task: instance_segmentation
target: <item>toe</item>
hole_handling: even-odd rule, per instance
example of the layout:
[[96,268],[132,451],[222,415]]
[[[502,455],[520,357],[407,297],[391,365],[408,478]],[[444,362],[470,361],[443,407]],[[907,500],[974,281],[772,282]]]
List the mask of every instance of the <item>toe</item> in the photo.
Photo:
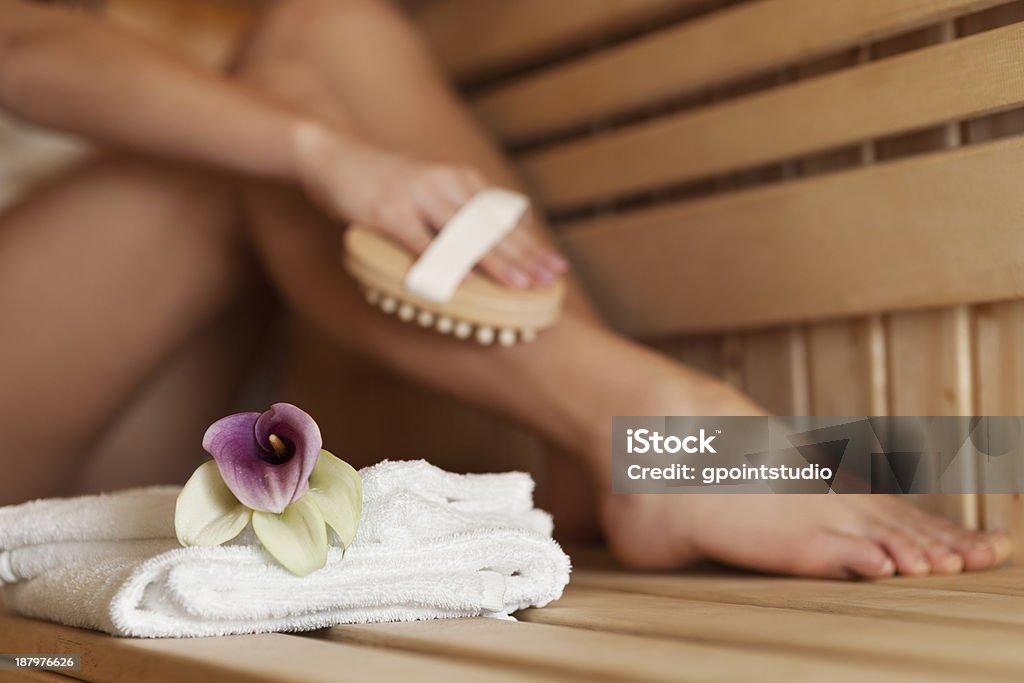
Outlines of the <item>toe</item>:
[[905,575],[924,575],[932,572],[932,566],[923,545],[916,535],[891,526],[878,525],[872,528],[868,536],[881,544],[894,562],[898,573]]
[[820,531],[798,547],[792,556],[790,566],[784,568],[784,572],[796,575],[817,578],[847,579],[854,578],[882,578],[893,575],[895,571],[894,562],[879,544],[867,538],[831,531]]
[[964,556],[965,569],[970,571],[990,568],[1004,563],[1009,557],[1011,553],[1011,545],[1008,536],[999,532],[986,533],[965,531],[960,535],[955,547]]
[[922,542],[925,555],[931,568],[931,572],[935,574],[959,574],[965,569],[965,562],[963,556],[943,542],[930,538]]
[[1009,537],[1003,532],[979,532],[969,530],[942,519],[926,515],[925,520],[928,531],[962,557],[965,570],[969,571],[985,569],[1004,563],[1010,557],[1012,549]]
[[932,573],[939,574],[957,574],[964,571],[966,562],[955,542],[956,536],[943,530],[939,523],[944,521],[930,515],[923,514],[919,516],[912,516],[899,526],[905,534],[910,535],[917,540],[931,566]]
[[848,574],[858,578],[865,578],[869,579],[890,577],[896,573],[896,566],[893,560],[878,542],[865,538],[852,536],[843,536],[841,543],[841,560],[843,568]]

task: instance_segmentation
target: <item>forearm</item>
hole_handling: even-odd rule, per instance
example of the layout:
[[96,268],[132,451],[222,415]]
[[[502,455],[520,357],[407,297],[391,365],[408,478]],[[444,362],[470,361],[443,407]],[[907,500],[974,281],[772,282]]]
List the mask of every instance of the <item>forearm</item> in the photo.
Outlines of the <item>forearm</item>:
[[232,170],[281,179],[295,179],[297,172],[295,156],[295,131],[307,122],[293,111],[240,84],[179,59],[80,13],[0,2],[0,105],[32,123],[80,134],[105,144],[205,163]]

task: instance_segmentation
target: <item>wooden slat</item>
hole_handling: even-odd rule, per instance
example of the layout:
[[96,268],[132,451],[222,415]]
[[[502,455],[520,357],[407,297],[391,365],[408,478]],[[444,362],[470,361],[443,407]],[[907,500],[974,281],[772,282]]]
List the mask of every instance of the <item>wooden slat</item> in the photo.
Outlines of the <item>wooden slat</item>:
[[[970,309],[961,305],[947,309],[895,314],[888,319],[889,396],[892,413],[898,415],[973,415],[973,385],[971,360]],[[962,142],[958,124],[949,124],[917,134],[888,140],[877,146],[876,154],[879,159],[958,148]],[[973,494],[915,496],[912,500],[923,509],[971,528],[978,527],[978,500]],[[876,49],[883,57],[887,50],[899,53],[937,42],[949,42],[956,37],[954,22],[948,21],[933,28],[889,43]],[[970,488],[976,481],[977,462],[965,459],[958,462],[963,480]]]
[[0,681],[6,681],[26,683],[73,683],[82,679],[73,678],[73,677],[46,671],[0,671]]
[[860,44],[966,12],[997,4],[999,0],[897,0],[765,0],[748,3],[629,43],[620,47],[528,76],[481,95],[474,102],[475,109],[500,137],[513,140],[532,137],[641,107],[685,93]]
[[806,415],[809,411],[807,347],[804,332],[801,328],[782,328],[747,334],[742,337],[743,355],[743,389],[755,401],[774,415]]
[[897,584],[904,587],[914,587],[961,592],[984,593],[1017,597],[1024,597],[1024,569],[1017,567],[1009,567],[993,571],[975,573],[966,577],[962,575],[949,576],[902,577],[884,580],[884,584]]
[[[1024,415],[1024,301],[1012,301],[980,306],[975,309],[974,324],[975,365],[977,388],[977,415]],[[984,494],[981,503],[981,526],[988,530],[999,530],[1009,532],[1015,548],[1014,564],[1024,563],[1024,498],[1018,494]],[[1020,463],[1014,463],[1019,475]],[[986,483],[982,477],[981,486]]]
[[811,415],[883,415],[888,412],[885,375],[886,363],[884,336],[880,319],[876,316],[865,319],[834,321],[809,325],[808,332],[809,375],[811,399]]
[[750,167],[873,138],[985,113],[1024,102],[1024,79],[1018,77],[1024,67],[1024,24],[1017,24],[986,33],[715,105],[535,152],[521,158],[521,169],[542,203],[550,209],[563,209],[619,196],[627,196],[746,167]]
[[975,578],[984,574],[963,574],[952,578],[964,585],[960,591],[937,590],[904,584],[902,577],[882,582],[838,582],[776,577],[755,577],[740,575],[703,575],[681,576],[581,570],[573,578],[577,589],[622,591],[634,595],[660,596],[725,604],[797,610],[822,614],[872,617],[895,622],[914,622],[914,625],[904,624],[908,629],[920,624],[942,624],[963,628],[994,626],[1024,632],[1024,596],[970,590]]
[[891,403],[895,415],[972,415],[970,374],[970,358],[965,337],[969,329],[964,311],[947,310],[906,313],[892,316],[889,321],[889,350],[891,369]]
[[342,642],[427,653],[437,656],[489,663],[497,668],[539,670],[555,674],[566,680],[575,678],[584,681],[654,681],[668,683],[679,681],[684,668],[686,681],[760,680],[764,671],[783,672],[774,674],[787,680],[817,679],[859,681],[875,671],[851,667],[846,663],[829,662],[782,653],[751,652],[732,647],[669,641],[661,639],[534,623],[512,623],[481,619],[434,622],[338,627],[317,635]]
[[[977,415],[1024,415],[1024,301],[1015,301],[977,307],[974,316],[974,335]],[[1020,495],[988,494],[981,496],[981,525],[986,529],[1007,531],[1011,536],[1016,550],[1013,562],[1024,562],[1024,500]],[[1016,110],[969,122],[965,127],[967,142],[976,143],[1007,135],[1018,135],[1024,132],[1024,111]],[[1018,0],[963,21],[960,27],[966,32],[984,31],[1005,23],[1024,20],[1024,3]]]
[[281,683],[285,681],[308,683],[331,683],[402,680],[433,681],[440,683],[491,681],[502,683],[559,680],[536,672],[505,672],[497,668],[402,652],[389,652],[372,648],[279,634],[273,634],[185,639],[126,639],[22,618],[0,611],[0,641],[9,652],[77,653],[82,655],[82,669],[75,674],[83,680],[106,683],[176,683],[191,680],[207,683]]
[[830,318],[892,310],[1012,298],[1024,295],[1024,256],[1005,246],[1016,242],[1024,215],[1024,200],[1016,179],[1024,159],[1024,139],[1013,139],[848,172],[796,181],[735,194],[569,225],[562,233],[562,241],[580,275],[613,323],[628,334],[652,336],[686,332],[714,331],[817,318]]
[[516,0],[512,3],[474,0],[433,0],[414,6],[415,18],[426,33],[442,65],[459,80],[471,79],[517,67],[548,56],[584,46],[596,39],[629,31],[691,6],[707,4],[707,0],[558,0]]
[[[883,415],[887,413],[886,392],[886,365],[884,331],[879,315],[861,318],[814,323],[806,326],[809,404],[811,415]],[[874,147],[870,141],[857,146],[806,158],[800,164],[802,174],[809,175],[839,171],[874,163]],[[871,54],[870,45],[862,45],[858,49],[832,59],[802,67],[797,71],[801,78],[817,77],[835,70],[870,61]]]
[[[540,610],[527,610],[518,616],[526,621],[686,641],[741,646],[747,651],[764,650],[821,657],[853,666],[869,666],[876,670],[864,679],[881,680],[885,676],[906,680],[915,674],[918,680],[959,680],[1014,679],[1024,661],[1019,649],[1020,628],[989,624],[912,623],[867,617],[776,607],[763,607],[629,593],[620,593],[576,587],[560,601]],[[796,591],[776,590],[780,598],[797,596]],[[935,597],[958,595],[951,592],[928,591]],[[994,600],[1007,600],[1004,596],[982,596]]]
[[[876,314],[869,317],[810,324],[807,327],[808,377],[811,415],[888,415],[887,388],[887,364],[885,331],[881,316]],[[841,171],[852,167],[869,165],[875,162],[874,144],[867,140],[856,147],[807,158],[802,161],[801,168],[804,175]],[[845,63],[833,59],[823,65],[828,69],[845,68],[853,64],[863,64],[871,61],[872,47],[867,43],[847,55]],[[812,64],[798,70],[802,78],[819,76],[821,66]]]

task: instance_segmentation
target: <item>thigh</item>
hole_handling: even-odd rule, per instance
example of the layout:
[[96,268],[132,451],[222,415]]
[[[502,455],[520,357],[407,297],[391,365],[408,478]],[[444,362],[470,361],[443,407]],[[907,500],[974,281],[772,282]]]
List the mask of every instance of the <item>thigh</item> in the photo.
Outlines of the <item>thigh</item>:
[[194,170],[129,159],[99,159],[84,164],[32,194],[0,217],[0,303],[4,331],[0,361],[0,431],[8,445],[2,453],[5,474],[0,479],[0,503],[63,492],[75,477],[82,455],[150,374],[198,329],[210,322],[236,296],[250,268],[238,234],[234,199],[216,178]]
[[277,400],[277,361],[286,325],[275,302],[266,291],[258,289],[243,297],[218,319],[192,336],[150,375],[96,442],[79,469],[70,493],[82,494],[159,484],[183,484],[207,456],[200,445],[207,426],[227,414],[247,410],[261,410]]

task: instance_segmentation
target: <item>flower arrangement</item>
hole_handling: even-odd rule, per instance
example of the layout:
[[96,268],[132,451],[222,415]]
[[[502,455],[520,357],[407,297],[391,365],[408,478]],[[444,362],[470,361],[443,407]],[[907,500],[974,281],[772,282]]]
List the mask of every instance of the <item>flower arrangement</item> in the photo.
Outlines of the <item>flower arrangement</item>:
[[198,467],[181,491],[176,502],[175,527],[179,542],[185,546],[217,546],[235,538],[250,522],[260,543],[283,567],[302,577],[326,565],[329,529],[346,549],[356,535],[362,508],[362,486],[357,470],[322,448],[322,437],[317,423],[306,413],[292,404],[277,403],[264,413],[249,412],[230,415],[212,424],[205,433],[202,446],[214,459]]

